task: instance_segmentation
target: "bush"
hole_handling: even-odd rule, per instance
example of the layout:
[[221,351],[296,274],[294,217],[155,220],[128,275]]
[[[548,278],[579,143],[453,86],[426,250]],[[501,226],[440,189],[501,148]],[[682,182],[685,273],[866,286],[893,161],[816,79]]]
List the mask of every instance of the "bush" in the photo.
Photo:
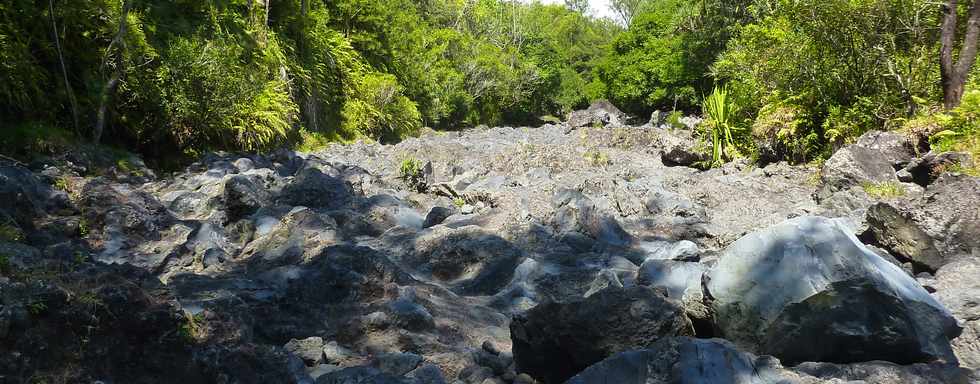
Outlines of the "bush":
[[364,135],[383,142],[392,142],[397,141],[409,135],[416,134],[421,127],[421,117],[415,104],[402,94],[402,88],[391,74],[372,73],[367,75],[358,82],[356,89],[355,98],[347,103],[343,108],[344,131],[354,135]]
[[821,138],[817,133],[810,130],[810,120],[808,114],[801,108],[793,104],[792,99],[765,105],[759,112],[752,126],[752,135],[758,146],[760,160],[767,162],[785,159],[799,163],[803,163],[818,157],[817,153],[821,150]]
[[917,99],[928,100],[938,94],[938,73],[930,30],[937,23],[931,14],[924,15],[916,11],[927,7],[923,0],[802,0],[778,2],[777,6],[757,9],[756,21],[741,28],[711,69],[715,77],[732,85],[735,98],[743,101],[749,115],[761,120],[757,125],[766,128],[769,133],[780,133],[779,143],[785,151],[774,151],[779,158],[803,163],[824,156],[835,148],[847,143],[866,131],[885,127],[887,121],[905,116],[918,106]]
[[78,141],[72,133],[40,121],[35,121],[9,125],[0,125],[0,152],[19,158],[27,159],[37,155],[46,155],[62,153],[71,147]]
[[973,89],[966,92],[963,97],[960,105],[947,114],[938,114],[926,119],[932,122],[931,127],[943,127],[940,131],[934,132],[930,139],[933,149],[939,151],[958,151],[972,153],[975,165],[973,169],[959,169],[965,173],[974,174],[980,173],[980,90]]

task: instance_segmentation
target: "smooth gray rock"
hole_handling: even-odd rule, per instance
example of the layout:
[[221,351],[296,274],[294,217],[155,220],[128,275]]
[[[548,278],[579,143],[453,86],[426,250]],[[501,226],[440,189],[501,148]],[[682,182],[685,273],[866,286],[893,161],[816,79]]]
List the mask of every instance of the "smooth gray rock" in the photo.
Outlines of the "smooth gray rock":
[[709,268],[702,263],[668,260],[647,260],[641,265],[637,274],[637,284],[652,287],[665,289],[668,297],[681,303],[687,315],[696,325],[709,323],[711,319],[711,309],[704,304],[704,297],[702,287],[703,276]]
[[527,373],[546,384],[562,382],[590,365],[618,352],[649,346],[661,338],[673,336],[693,335],[692,325],[679,305],[665,298],[650,287],[633,287],[625,289],[605,289],[583,300],[565,303],[550,302],[541,304],[522,315],[515,316],[510,326],[517,372]]
[[924,364],[902,365],[881,361],[868,362],[849,364],[840,364],[813,362],[805,362],[788,370],[799,374],[804,383],[876,383],[889,384],[893,383],[910,384],[970,384],[980,382],[980,375],[952,364]]
[[430,312],[424,307],[416,303],[414,291],[409,291],[413,293],[404,294],[400,297],[388,304],[388,308],[396,325],[404,329],[417,332],[428,330],[435,328],[434,320]]
[[568,380],[565,384],[585,384],[606,383],[629,384],[667,383],[686,384],[763,384],[790,383],[793,376],[783,371],[778,361],[767,357],[758,358],[748,353],[738,351],[730,342],[719,339],[696,339],[685,337],[675,337],[664,339],[646,349],[623,352],[594,365]]
[[260,185],[251,178],[246,176],[236,175],[225,181],[222,195],[227,222],[233,222],[253,214],[260,208],[270,204],[270,194]]
[[553,221],[556,232],[560,235],[564,235],[578,233],[589,237],[603,244],[615,246],[626,246],[634,241],[630,234],[626,232],[616,218],[601,211],[592,200],[580,192],[568,189],[563,189],[556,192],[552,200],[555,210]]
[[825,218],[803,216],[747,235],[728,247],[716,266],[709,273],[708,292],[720,335],[753,353],[771,354],[790,362],[811,361],[848,362],[880,359],[906,363],[940,360],[955,362],[949,340],[959,335],[961,329],[949,311],[908,275],[861,244],[847,226],[838,221]]

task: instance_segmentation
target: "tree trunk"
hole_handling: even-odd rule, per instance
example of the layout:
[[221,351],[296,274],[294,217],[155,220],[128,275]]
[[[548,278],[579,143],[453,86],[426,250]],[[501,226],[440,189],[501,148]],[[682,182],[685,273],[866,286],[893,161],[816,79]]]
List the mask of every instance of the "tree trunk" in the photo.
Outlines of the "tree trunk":
[[110,43],[106,53],[106,58],[103,63],[103,67],[107,66],[109,60],[113,58],[112,50],[114,46],[118,45],[119,56],[117,57],[110,80],[103,87],[100,97],[100,105],[97,114],[96,124],[93,130],[93,142],[97,144],[101,141],[101,137],[104,131],[108,107],[108,103],[112,97],[120,81],[123,63],[121,57],[125,48],[125,36],[127,28],[127,19],[129,8],[129,1],[124,1],[121,12],[117,34]]
[[78,119],[77,104],[72,88],[69,81],[66,65],[64,58],[54,14],[53,0],[49,0],[49,15],[52,27],[53,37],[56,49],[58,55],[64,83],[72,114],[73,120],[73,125],[76,135],[80,135]]
[[978,53],[977,46],[980,35],[980,0],[975,0],[971,6],[967,27],[960,47],[958,59],[954,59],[953,52],[955,48],[957,37],[957,0],[949,0],[943,10],[940,40],[941,44],[940,60],[941,78],[944,96],[944,107],[949,110],[959,105],[964,92],[965,84]]

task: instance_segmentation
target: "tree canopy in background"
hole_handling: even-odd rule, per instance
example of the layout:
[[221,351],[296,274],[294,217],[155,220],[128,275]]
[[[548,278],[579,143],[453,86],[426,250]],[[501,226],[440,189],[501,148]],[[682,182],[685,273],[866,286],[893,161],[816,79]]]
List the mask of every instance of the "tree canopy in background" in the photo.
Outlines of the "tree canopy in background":
[[[722,125],[733,136],[731,153],[754,154],[774,160],[812,161],[870,129],[901,128],[948,140],[975,136],[976,66],[970,67],[976,46],[976,2],[900,0],[614,0],[611,4],[621,20],[598,19],[587,15],[588,1],[568,0],[555,5],[510,0],[112,0],[10,0],[0,4],[0,120],[6,135],[58,131],[82,139],[107,142],[156,158],[173,154],[192,155],[219,149],[259,151],[282,146],[367,138],[392,143],[422,128],[454,129],[481,124],[535,124],[604,98],[641,118],[658,109],[700,113],[706,99],[733,104],[713,108],[730,112]],[[964,105],[943,98],[953,90]],[[952,79],[963,87],[942,87]]]

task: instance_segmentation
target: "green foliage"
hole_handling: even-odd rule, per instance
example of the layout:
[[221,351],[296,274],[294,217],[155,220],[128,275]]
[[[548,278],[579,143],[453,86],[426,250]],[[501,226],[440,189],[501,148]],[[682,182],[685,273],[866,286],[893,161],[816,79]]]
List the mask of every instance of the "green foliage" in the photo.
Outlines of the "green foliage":
[[72,133],[43,122],[32,121],[7,126],[5,122],[0,122],[0,152],[12,156],[20,158],[26,158],[30,156],[42,154],[55,154],[63,152],[77,141]]
[[412,189],[422,193],[427,187],[422,162],[414,158],[407,158],[401,162],[399,169],[399,177]]
[[801,163],[813,159],[813,154],[822,150],[821,138],[817,133],[809,130],[810,117],[804,109],[796,104],[796,99],[792,98],[767,104],[759,111],[752,127],[752,135],[759,147],[760,155],[773,159],[784,159]]
[[393,75],[373,73],[364,76],[356,86],[355,97],[345,105],[342,113],[344,120],[344,131],[353,134],[361,134],[383,142],[395,142],[407,136],[416,134],[421,127],[421,117],[414,103],[402,94],[402,89]]
[[0,241],[11,242],[20,242],[24,240],[24,235],[22,231],[16,226],[9,223],[7,224],[0,225]]
[[[465,125],[533,122],[539,116],[560,115],[605,95],[606,86],[593,70],[608,52],[606,47],[619,27],[558,5],[491,0],[468,3],[451,0],[416,1],[312,0],[194,2],[182,1],[161,3],[144,0],[55,2],[53,13],[46,2],[13,0],[0,6],[0,148],[16,155],[42,153],[29,144],[57,153],[52,136],[30,133],[36,127],[71,127],[73,138],[91,138],[99,111],[106,112],[102,139],[160,161],[174,154],[195,155],[214,150],[264,151],[285,144],[303,148],[322,147],[324,142],[362,138],[393,142],[414,134],[424,125],[450,130]],[[55,50],[52,19],[63,51]],[[77,128],[71,113],[78,110]]]
[[0,253],[0,274],[9,275],[12,271],[12,265],[9,256],[5,254]]
[[613,163],[607,154],[598,150],[589,150],[584,154],[584,158],[593,166],[598,167],[610,166]]
[[[922,12],[931,6],[923,0],[780,0],[773,2],[757,2],[753,8],[754,20],[741,28],[712,67],[712,74],[731,85],[734,99],[742,100],[747,115],[762,120],[757,126],[781,125],[779,141],[785,149],[778,157],[802,163],[821,156],[871,129],[881,129],[890,121],[905,116],[920,106],[916,100],[935,100],[939,94],[936,44],[930,32],[938,23],[935,17],[939,12]],[[792,115],[796,121],[785,120]]]
[[[927,128],[917,128],[932,133],[929,139],[933,150],[942,152],[949,151],[957,151],[970,153],[974,159],[980,159],[980,89],[970,89],[965,92],[960,105],[947,113],[938,113],[933,115],[923,116],[913,122],[927,126]],[[974,167],[970,168],[959,165],[947,170],[974,175],[980,174],[980,162],[975,161]]]
[[655,109],[678,109],[691,110],[699,104],[698,95],[710,92],[714,82],[708,75],[708,68],[725,46],[737,26],[747,19],[747,0],[706,0],[693,2],[681,0],[648,0],[644,6],[636,7],[639,13],[634,15],[627,31],[615,37],[609,58],[597,69],[606,85],[608,98],[626,111],[641,115],[647,115]]
[[88,222],[85,218],[81,218],[78,223],[78,232],[80,236],[85,237],[89,235],[90,231],[90,226]]
[[204,324],[205,320],[203,311],[197,314],[191,314],[185,311],[184,316],[185,321],[179,324],[177,331],[177,333],[184,342],[190,344],[196,343],[205,337],[204,331],[205,333]]
[[882,183],[863,183],[862,187],[867,194],[873,198],[878,199],[887,199],[901,197],[907,193],[905,187],[896,182],[884,182]]
[[680,121],[684,116],[683,112],[675,110],[668,114],[666,119],[667,123],[671,128],[678,129],[684,127],[684,124]]
[[302,152],[313,152],[321,150],[327,147],[332,141],[340,141],[339,137],[332,138],[323,133],[314,131],[309,131],[304,129],[299,131],[300,138],[298,143],[294,146],[296,150]]
[[33,301],[27,304],[27,309],[30,314],[34,316],[39,316],[43,314],[48,308],[47,304],[44,301],[38,300],[37,301]]
[[741,156],[735,142],[740,141],[743,130],[738,127],[736,119],[739,112],[739,106],[729,96],[728,87],[715,87],[711,94],[705,97],[702,102],[702,111],[707,120],[700,126],[710,138],[712,151],[711,156],[711,166],[719,166],[725,162]]
[[457,197],[453,199],[453,205],[458,208],[462,208],[466,203],[465,199]]

